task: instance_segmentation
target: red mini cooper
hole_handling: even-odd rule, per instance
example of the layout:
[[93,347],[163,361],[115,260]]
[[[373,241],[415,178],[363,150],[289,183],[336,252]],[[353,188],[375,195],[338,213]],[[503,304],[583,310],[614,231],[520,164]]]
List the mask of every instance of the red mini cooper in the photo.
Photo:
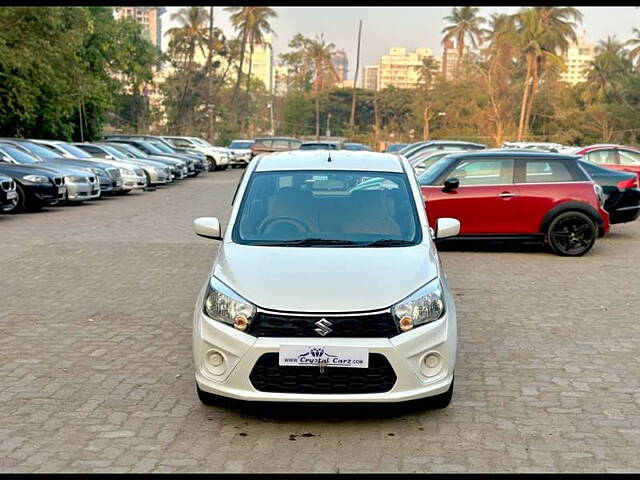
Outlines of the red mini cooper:
[[565,256],[581,256],[592,248],[597,237],[607,233],[610,226],[608,213],[603,209],[604,197],[601,187],[595,184],[577,161],[577,157],[544,152],[487,151],[453,154],[440,159],[419,177],[430,225],[434,229],[438,218],[449,217],[458,219],[461,223],[459,238],[502,240],[516,239],[545,242],[557,254]]

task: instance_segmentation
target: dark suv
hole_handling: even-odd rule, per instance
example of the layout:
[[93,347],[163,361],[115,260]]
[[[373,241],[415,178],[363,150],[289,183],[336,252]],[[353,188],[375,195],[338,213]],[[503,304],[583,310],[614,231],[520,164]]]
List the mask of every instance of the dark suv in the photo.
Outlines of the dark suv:
[[295,150],[299,148],[302,143],[301,141],[294,138],[286,137],[259,137],[261,138],[256,138],[254,144],[250,147],[252,154],[252,158],[260,154]]

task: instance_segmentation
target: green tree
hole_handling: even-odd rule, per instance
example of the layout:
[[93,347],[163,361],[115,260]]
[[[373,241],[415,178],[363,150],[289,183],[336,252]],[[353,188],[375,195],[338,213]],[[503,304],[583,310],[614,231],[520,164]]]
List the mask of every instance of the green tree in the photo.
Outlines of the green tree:
[[456,71],[459,71],[464,55],[466,41],[468,40],[475,49],[482,41],[482,25],[486,20],[482,17],[478,15],[479,8],[475,7],[465,6],[463,7],[454,7],[451,14],[443,19],[450,23],[441,32],[444,36],[442,41],[443,45],[446,41],[455,40],[458,52],[458,56],[456,66]]

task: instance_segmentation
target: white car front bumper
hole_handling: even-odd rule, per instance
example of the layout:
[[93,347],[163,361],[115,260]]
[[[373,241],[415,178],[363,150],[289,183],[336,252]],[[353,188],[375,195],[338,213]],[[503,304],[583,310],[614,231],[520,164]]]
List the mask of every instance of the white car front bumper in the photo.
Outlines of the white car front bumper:
[[[251,401],[318,402],[401,402],[445,393],[451,385],[455,366],[457,338],[455,308],[451,309],[439,320],[390,338],[327,338],[289,337],[285,338],[263,337],[258,338],[234,329],[230,326],[210,319],[202,313],[202,292],[194,314],[193,347],[197,385],[204,391],[222,396]],[[355,346],[368,347],[370,354],[382,354],[391,365],[396,377],[395,384],[387,391],[379,393],[349,393],[345,394],[309,393],[277,393],[256,390],[250,379],[250,375],[258,359],[265,353],[278,353],[280,345],[327,346]],[[441,367],[431,376],[425,375],[424,357],[430,352],[437,352],[441,359]],[[213,366],[206,358],[214,350],[224,357],[223,365]],[[301,368],[317,369],[320,367],[310,366]],[[325,369],[340,370],[337,366]]]

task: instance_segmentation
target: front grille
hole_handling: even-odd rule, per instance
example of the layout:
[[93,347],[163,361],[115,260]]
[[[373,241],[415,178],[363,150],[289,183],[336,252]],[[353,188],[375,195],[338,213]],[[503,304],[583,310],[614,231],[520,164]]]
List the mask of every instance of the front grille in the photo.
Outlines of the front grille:
[[322,374],[319,367],[295,366],[278,366],[278,353],[266,353],[259,358],[251,371],[250,380],[254,388],[259,391],[276,393],[347,394],[361,394],[386,392],[392,389],[397,378],[393,369],[383,354],[369,354],[369,368],[333,367],[326,367]]
[[53,180],[53,182],[56,186],[60,186],[64,184],[64,178],[62,177],[55,177],[51,180]]
[[332,324],[328,327],[332,330],[324,337],[344,337],[367,338],[375,337],[382,338],[390,338],[400,333],[390,312],[349,316],[324,316],[320,315],[308,316],[295,316],[283,314],[274,314],[262,312],[258,312],[256,316],[252,321],[247,332],[252,335],[259,337],[322,337],[314,330],[319,327],[315,323],[324,318]]
[[117,180],[119,177],[119,172],[117,169],[111,168],[106,169],[106,171],[109,176],[112,180]]

